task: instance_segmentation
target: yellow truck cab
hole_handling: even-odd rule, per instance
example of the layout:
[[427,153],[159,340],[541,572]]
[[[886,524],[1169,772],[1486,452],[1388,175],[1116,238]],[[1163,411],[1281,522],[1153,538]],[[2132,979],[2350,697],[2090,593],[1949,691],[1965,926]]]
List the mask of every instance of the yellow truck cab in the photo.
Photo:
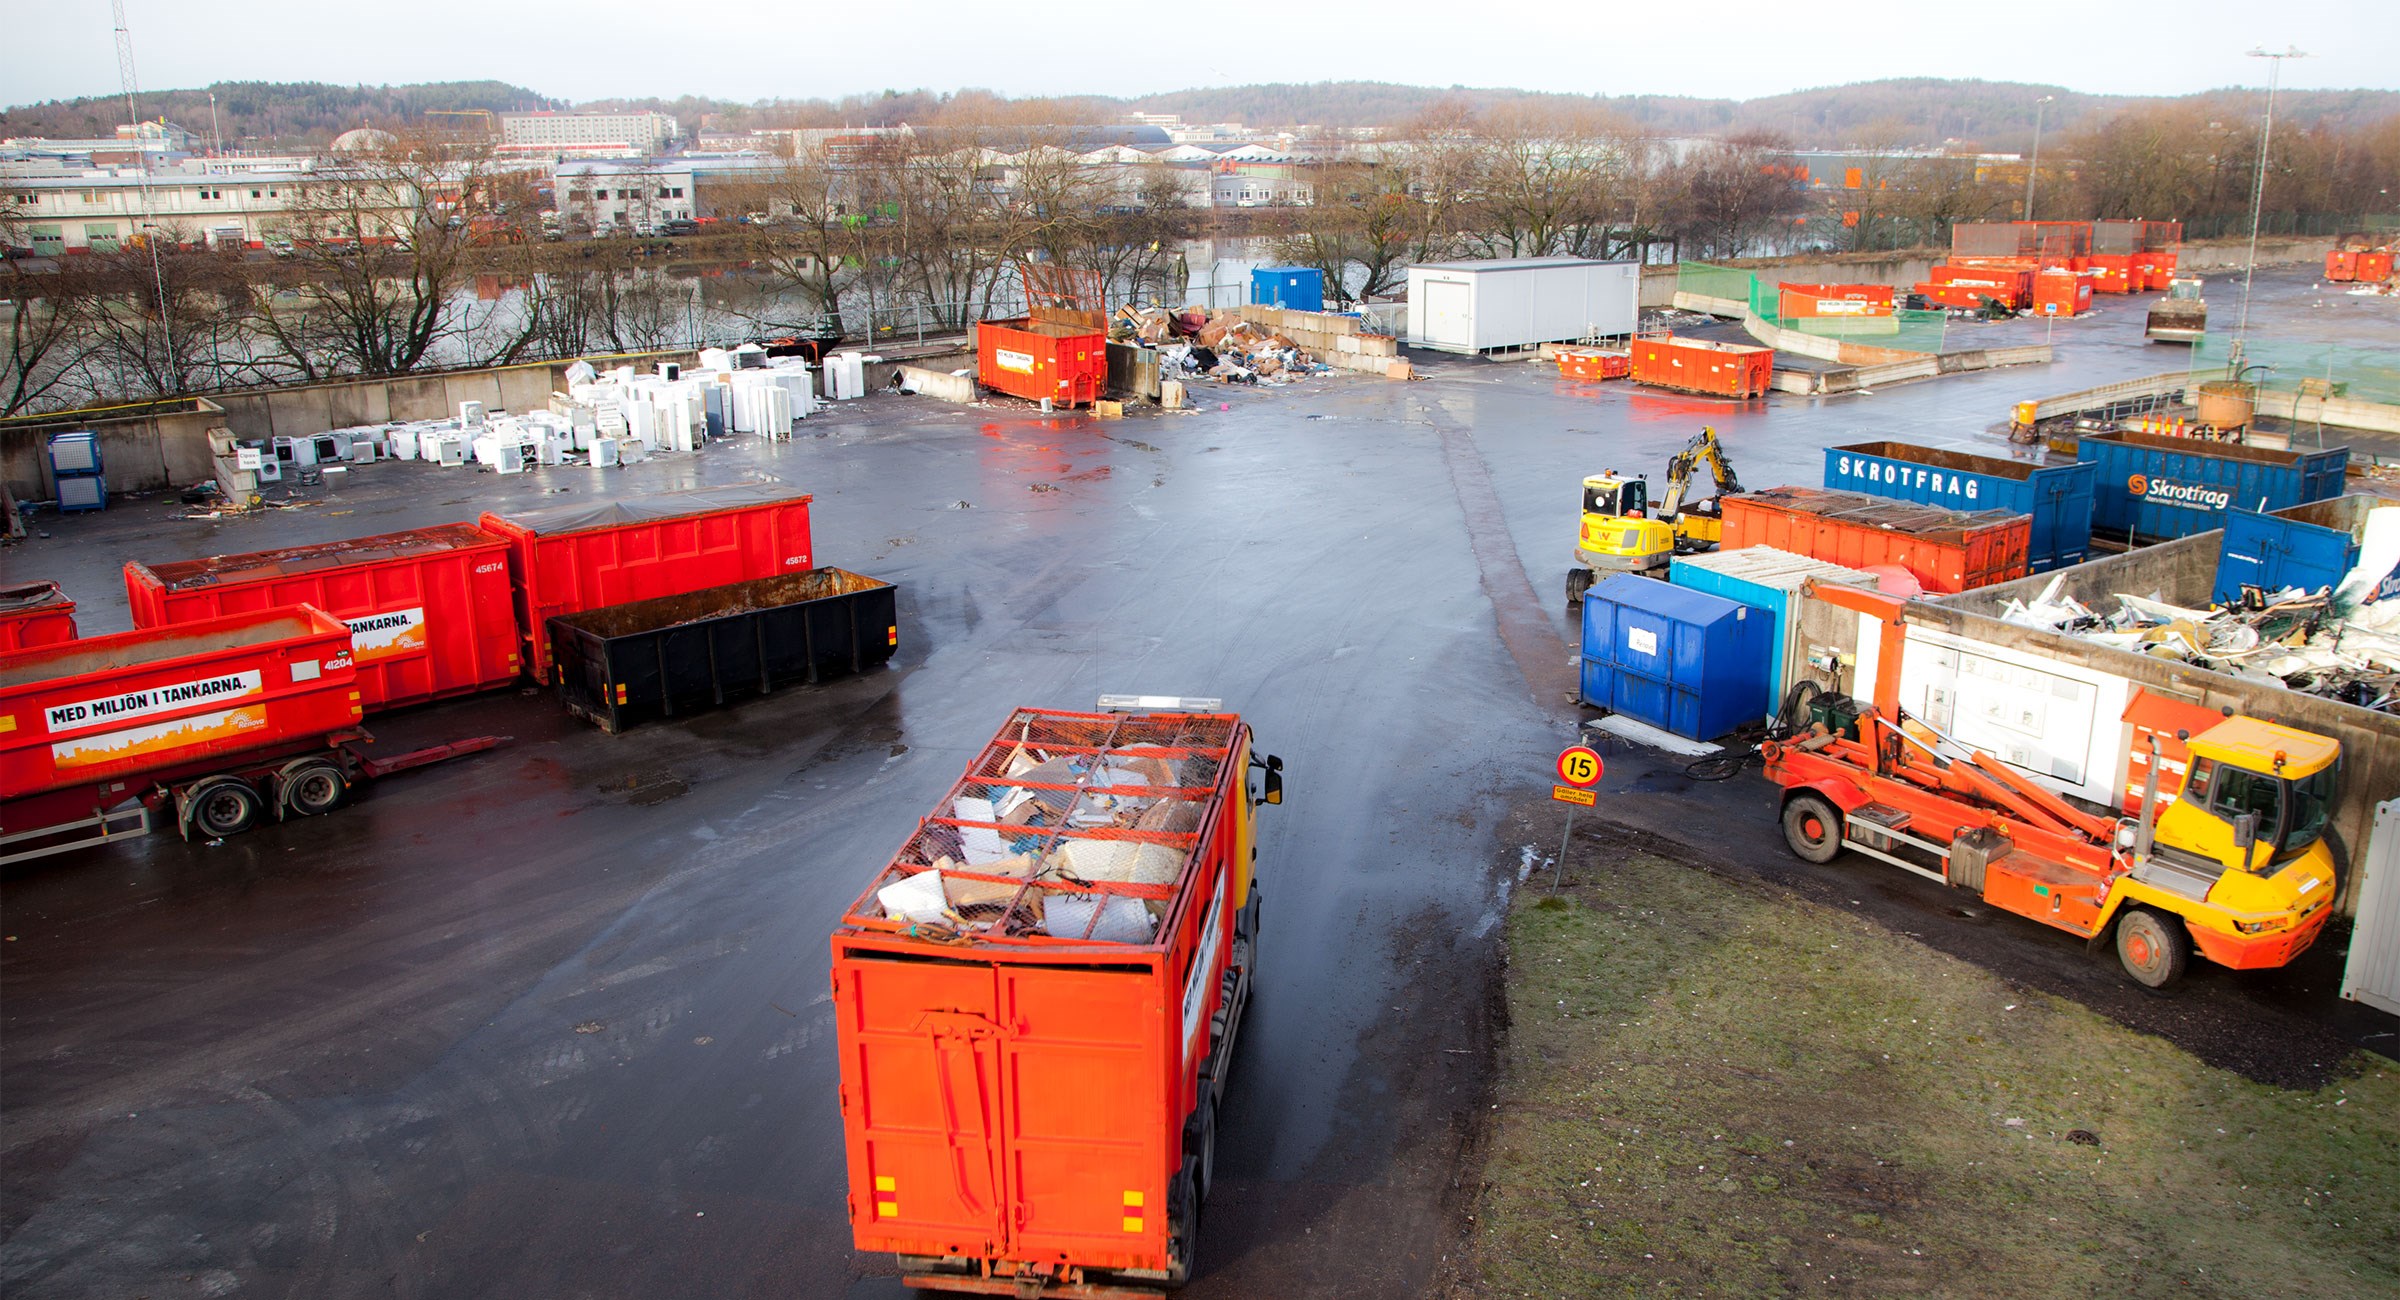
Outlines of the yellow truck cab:
[[[2307,947],[2321,929],[2339,878],[2325,831],[2338,777],[2340,745],[2330,738],[2247,717],[2232,717],[2186,739],[2189,764],[2181,792],[2159,809],[2151,850],[2123,882],[2123,901],[2144,903],[2182,918],[2193,944],[2212,961],[2236,969],[2283,965]],[[2159,939],[2173,948],[2171,934]]]

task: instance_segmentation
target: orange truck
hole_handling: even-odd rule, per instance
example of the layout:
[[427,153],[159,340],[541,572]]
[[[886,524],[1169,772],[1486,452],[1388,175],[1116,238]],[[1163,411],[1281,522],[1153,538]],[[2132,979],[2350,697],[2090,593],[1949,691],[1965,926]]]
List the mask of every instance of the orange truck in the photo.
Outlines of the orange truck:
[[1249,726],[1211,700],[1103,696],[1099,713],[1018,708],[844,915],[830,942],[850,1217],[857,1249],[896,1254],[905,1282],[917,1288],[998,1295],[1096,1297],[1153,1294],[1189,1279],[1200,1210],[1213,1178],[1217,1115],[1255,968],[1261,902],[1254,874],[1256,807],[1281,802],[1281,760],[1256,754]]

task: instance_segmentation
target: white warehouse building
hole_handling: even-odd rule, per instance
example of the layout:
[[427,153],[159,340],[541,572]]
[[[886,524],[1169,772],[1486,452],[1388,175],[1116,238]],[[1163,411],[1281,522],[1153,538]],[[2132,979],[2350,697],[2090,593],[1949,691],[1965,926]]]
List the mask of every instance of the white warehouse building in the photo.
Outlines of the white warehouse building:
[[1468,354],[1525,349],[1548,343],[1631,336],[1638,320],[1640,266],[1634,262],[1552,257],[1427,263],[1408,268],[1406,343],[1413,347]]

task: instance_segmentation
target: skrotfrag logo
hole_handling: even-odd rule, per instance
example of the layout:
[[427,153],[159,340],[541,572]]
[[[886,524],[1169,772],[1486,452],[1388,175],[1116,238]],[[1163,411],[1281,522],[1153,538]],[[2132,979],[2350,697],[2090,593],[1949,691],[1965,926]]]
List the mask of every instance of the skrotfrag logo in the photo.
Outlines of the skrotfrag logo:
[[2146,475],[2139,473],[2135,473],[2128,478],[2128,492],[2137,497],[2143,497],[2148,494],[2149,482]]

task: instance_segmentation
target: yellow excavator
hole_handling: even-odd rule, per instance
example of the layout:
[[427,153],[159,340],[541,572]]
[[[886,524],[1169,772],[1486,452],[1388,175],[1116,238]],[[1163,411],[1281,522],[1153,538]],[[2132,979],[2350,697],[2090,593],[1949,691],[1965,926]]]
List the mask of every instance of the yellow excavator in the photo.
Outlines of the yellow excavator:
[[[1647,477],[1620,477],[1612,470],[1585,479],[1578,545],[1566,582],[1569,608],[1576,608],[1601,572],[1663,573],[1675,555],[1713,550],[1722,539],[1722,500],[1744,491],[1713,427],[1707,426],[1668,462],[1668,488],[1653,517],[1649,507]],[[1705,465],[1713,479],[1714,496],[1685,505],[1696,470]]]

